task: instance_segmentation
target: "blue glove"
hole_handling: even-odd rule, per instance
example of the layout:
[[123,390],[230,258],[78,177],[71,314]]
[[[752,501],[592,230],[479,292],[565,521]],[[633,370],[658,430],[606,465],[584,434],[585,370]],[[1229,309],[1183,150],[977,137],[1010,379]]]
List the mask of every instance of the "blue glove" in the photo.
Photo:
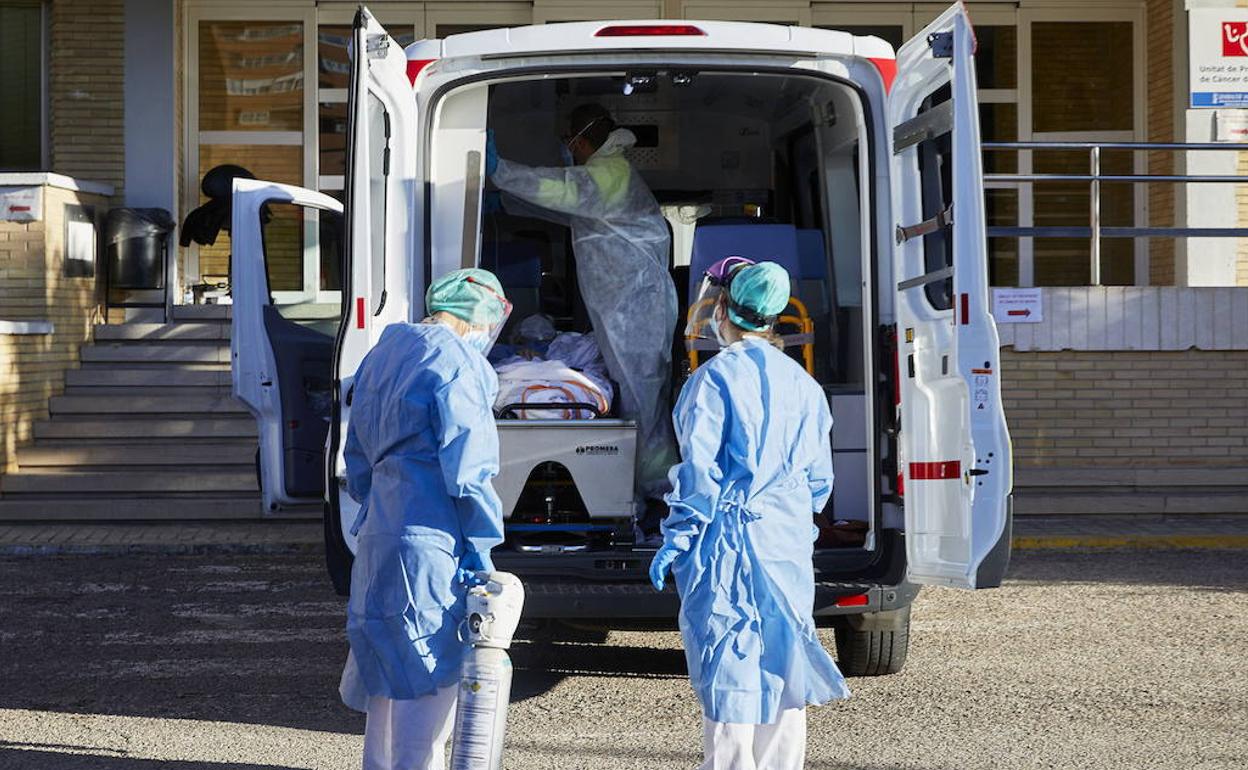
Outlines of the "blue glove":
[[485,158],[485,172],[487,177],[492,177],[497,169],[499,158],[495,142],[493,129],[488,129],[486,133]]
[[501,196],[501,192],[494,190],[484,192],[482,204],[482,213],[487,215],[501,211],[503,207]]
[[460,564],[457,576],[460,583],[477,583],[476,574],[480,572],[491,572],[496,571],[488,553],[482,554],[473,550],[466,550],[461,558]]
[[663,591],[665,584],[665,578],[670,568],[676,559],[682,552],[673,546],[665,544],[656,553],[649,568],[649,577],[656,591]]

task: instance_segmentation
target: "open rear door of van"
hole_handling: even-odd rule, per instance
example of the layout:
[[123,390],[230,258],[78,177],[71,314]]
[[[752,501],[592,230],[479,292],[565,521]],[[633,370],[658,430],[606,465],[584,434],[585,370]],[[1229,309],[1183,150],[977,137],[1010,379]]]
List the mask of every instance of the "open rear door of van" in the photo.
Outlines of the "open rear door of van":
[[343,237],[342,204],[327,195],[296,187],[257,180],[237,178],[233,189],[231,239],[232,329],[231,340],[233,393],[256,416],[260,442],[258,468],[264,511],[270,512],[298,504],[320,504],[324,496],[324,449],[331,416],[331,376],[334,341],[341,316],[341,294],[334,290],[340,271]]
[[350,415],[351,386],[361,362],[388,324],[410,320],[413,311],[408,300],[414,272],[424,268],[419,252],[423,247],[423,191],[417,181],[417,152],[420,141],[416,102],[411,80],[425,62],[409,63],[404,50],[363,6],[355,15],[351,47],[348,98],[346,192],[346,269],[344,275],[344,317],[334,354],[333,409],[327,470],[329,491],[325,528],[328,569],[337,591],[346,594],[355,540],[350,531],[360,509],[341,484],[346,470],[342,451]]
[[898,332],[904,502],[909,580],[965,588],[985,588],[999,585],[1008,564],[1010,549],[1011,450],[1000,395],[1000,362],[998,336],[989,306],[984,204],[974,62],[975,34],[962,5],[951,8],[898,51],[898,73],[888,102],[892,140],[892,190],[895,227],[894,268]]

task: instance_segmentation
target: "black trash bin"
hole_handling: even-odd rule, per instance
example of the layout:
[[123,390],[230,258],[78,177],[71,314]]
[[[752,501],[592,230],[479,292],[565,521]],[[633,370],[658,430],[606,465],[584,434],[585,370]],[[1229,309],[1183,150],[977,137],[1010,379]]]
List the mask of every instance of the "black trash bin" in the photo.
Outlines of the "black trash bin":
[[169,212],[160,208],[115,208],[109,211],[105,224],[106,257],[108,262],[108,284],[110,289],[139,290],[163,290],[165,283],[165,256],[168,235],[176,226]]

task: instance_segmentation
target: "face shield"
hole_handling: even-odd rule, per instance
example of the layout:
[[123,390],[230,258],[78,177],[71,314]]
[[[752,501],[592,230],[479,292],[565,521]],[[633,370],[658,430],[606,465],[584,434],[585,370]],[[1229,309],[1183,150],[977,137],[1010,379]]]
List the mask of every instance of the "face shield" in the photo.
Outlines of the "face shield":
[[488,285],[469,276],[466,281],[478,287],[496,299],[501,307],[500,317],[492,323],[480,324],[476,323],[472,324],[472,330],[464,337],[469,343],[478,348],[483,355],[487,355],[498,339],[511,314],[513,307],[510,301],[501,294]]
[[742,267],[753,264],[753,260],[738,256],[730,256],[711,265],[705,272],[696,297],[690,307],[685,333],[686,339],[717,339],[716,330],[720,319],[716,317],[716,309],[727,291],[734,273]]

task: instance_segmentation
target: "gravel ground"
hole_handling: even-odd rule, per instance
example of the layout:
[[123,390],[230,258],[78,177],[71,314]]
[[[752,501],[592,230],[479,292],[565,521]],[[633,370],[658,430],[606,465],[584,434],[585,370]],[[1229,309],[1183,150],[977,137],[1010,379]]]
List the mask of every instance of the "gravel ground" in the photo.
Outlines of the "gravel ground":
[[[811,711],[808,768],[959,770],[978,768],[1243,768],[1248,766],[1248,611],[1248,564],[1241,551],[1081,552],[1017,553],[1008,585],[995,591],[924,590],[915,606],[910,657],[905,672],[892,677],[852,680],[853,700]],[[0,561],[0,768],[47,770],[357,768],[364,719],[338,704],[335,689],[344,653],[341,600],[331,594],[316,556],[20,557]],[[554,642],[519,642],[513,652],[518,668],[508,741],[507,768],[693,768],[700,759],[700,715],[686,679],[677,633],[612,631],[604,643],[591,634],[571,634]]]

